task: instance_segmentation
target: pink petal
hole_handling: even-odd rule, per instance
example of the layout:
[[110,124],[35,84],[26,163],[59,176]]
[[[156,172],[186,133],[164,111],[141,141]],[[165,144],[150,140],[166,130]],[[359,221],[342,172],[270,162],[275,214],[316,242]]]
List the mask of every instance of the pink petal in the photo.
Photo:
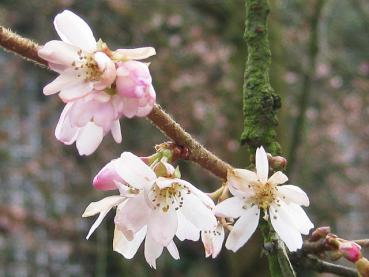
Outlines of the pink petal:
[[98,90],[102,90],[109,86],[115,81],[116,77],[116,70],[114,62],[104,53],[100,52],[98,52],[94,54],[94,58],[98,65],[99,69],[102,73],[98,81],[94,84],[94,88]]
[[263,147],[262,146],[256,149],[256,167],[257,175],[262,183],[266,183],[268,178],[269,165],[268,162],[267,155]]
[[93,185],[96,189],[101,190],[113,190],[117,189],[116,182],[123,182],[123,181],[116,171],[114,165],[115,160],[112,160],[112,161],[105,165],[98,173],[94,178],[93,183]]
[[63,41],[70,44],[77,46],[86,51],[94,51],[96,48],[96,41],[90,28],[86,22],[81,18],[75,14],[68,10],[66,10],[57,15],[54,20],[54,26],[58,34]]
[[76,86],[67,87],[60,91],[59,96],[65,103],[79,99],[91,92],[93,90],[93,86],[91,82],[82,82],[75,85]]
[[118,206],[117,212],[114,221],[118,227],[125,235],[130,241],[133,235],[145,226],[147,223],[151,214],[151,211],[147,205],[143,195],[141,194],[137,196],[129,199],[122,205]]
[[69,116],[70,109],[71,109],[73,104],[72,103],[68,103],[64,108],[61,115],[55,130],[55,135],[57,139],[65,144],[69,145],[73,143],[74,143],[77,138],[79,133],[79,129],[72,126],[71,127]]
[[239,218],[233,227],[229,235],[225,245],[227,249],[231,250],[235,252],[244,245],[255,231],[258,225],[260,212],[259,208],[255,205],[245,211],[243,215]]
[[80,155],[89,155],[93,153],[95,151],[102,141],[104,135],[103,133],[103,129],[92,122],[89,122],[85,127],[81,128],[81,129],[76,142],[77,149]]
[[48,42],[38,50],[38,55],[43,59],[47,61],[52,64],[64,65],[65,66],[72,67],[72,63],[78,60],[78,53],[77,55],[78,48],[74,46],[58,40],[53,40]]

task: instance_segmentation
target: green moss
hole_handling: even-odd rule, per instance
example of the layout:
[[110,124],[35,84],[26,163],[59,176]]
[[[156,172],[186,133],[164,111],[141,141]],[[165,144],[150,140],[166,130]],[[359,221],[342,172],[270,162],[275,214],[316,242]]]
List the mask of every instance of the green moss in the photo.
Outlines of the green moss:
[[241,144],[247,144],[250,148],[252,154],[257,146],[263,145],[272,155],[280,154],[280,147],[277,141],[277,134],[275,129],[278,124],[276,113],[281,106],[280,97],[274,93],[269,80],[269,72],[271,61],[271,53],[269,44],[267,18],[269,11],[267,0],[246,0],[246,25],[244,37],[247,43],[248,54],[244,76],[243,99],[244,125],[243,132],[241,136]]

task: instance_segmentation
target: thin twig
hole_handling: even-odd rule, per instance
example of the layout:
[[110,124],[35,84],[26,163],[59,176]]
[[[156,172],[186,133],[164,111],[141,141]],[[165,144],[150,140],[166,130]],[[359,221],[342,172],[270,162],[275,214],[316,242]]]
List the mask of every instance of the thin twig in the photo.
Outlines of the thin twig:
[[[226,179],[227,174],[227,170],[232,169],[230,165],[219,158],[204,147],[188,133],[163,110],[159,105],[155,105],[151,113],[147,117],[152,121],[154,125],[162,131],[167,137],[171,139],[177,144],[181,146],[186,146],[190,152],[188,159],[198,164],[202,167],[208,170],[216,176],[222,179]],[[48,66],[47,62],[38,56],[37,51],[40,46],[36,43],[26,38],[24,38],[9,30],[1,26],[0,27],[0,45],[7,50],[17,54],[25,59],[43,67]]]
[[335,274],[339,276],[352,277],[357,277],[358,275],[357,271],[353,268],[348,267],[327,262],[320,259],[313,255],[310,254],[305,256],[295,255],[291,256],[291,262],[296,266],[316,271],[317,272],[326,273],[330,273]]

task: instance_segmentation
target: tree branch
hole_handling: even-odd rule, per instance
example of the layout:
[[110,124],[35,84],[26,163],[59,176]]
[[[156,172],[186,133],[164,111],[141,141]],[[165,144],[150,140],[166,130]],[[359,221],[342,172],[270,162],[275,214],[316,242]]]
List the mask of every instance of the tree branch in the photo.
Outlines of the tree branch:
[[355,269],[348,267],[327,262],[320,259],[314,256],[314,255],[309,254],[307,255],[295,255],[291,256],[291,262],[296,266],[312,270],[317,272],[324,273],[330,273],[335,274],[339,276],[352,277],[357,277],[358,275],[357,271]]
[[[222,179],[226,179],[227,175],[227,170],[232,169],[231,165],[225,162],[209,151],[197,141],[166,113],[160,106],[156,104],[151,113],[147,116],[156,127],[161,130],[164,134],[178,145],[187,147],[189,151],[189,160],[190,160],[198,164],[202,167],[208,170],[216,176]],[[40,66],[47,68],[48,66],[47,62],[38,56],[37,51],[40,46],[36,43],[28,39],[24,38],[9,30],[1,26],[0,27],[0,44],[5,50],[10,51],[24,58],[28,61],[31,61]]]
[[271,52],[269,43],[267,18],[269,13],[269,8],[267,0],[246,0],[246,24],[244,36],[246,41],[248,54],[244,76],[243,95],[244,127],[241,137],[241,142],[247,144],[250,148],[250,152],[253,154],[258,146],[263,145],[271,155],[276,155],[280,154],[280,146],[277,140],[277,134],[275,128],[278,124],[276,113],[281,106],[280,97],[274,93],[269,80],[269,73],[271,61]]

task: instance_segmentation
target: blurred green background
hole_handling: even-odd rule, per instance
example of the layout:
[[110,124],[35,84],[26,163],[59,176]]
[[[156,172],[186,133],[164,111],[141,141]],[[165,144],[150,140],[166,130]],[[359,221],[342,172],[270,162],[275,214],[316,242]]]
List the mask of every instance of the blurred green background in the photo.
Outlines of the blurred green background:
[[[85,237],[93,219],[82,219],[81,215],[88,204],[111,194],[92,190],[91,180],[102,166],[125,150],[133,151],[138,155],[150,155],[154,145],[166,140],[146,119],[122,120],[123,143],[117,146],[108,135],[95,154],[87,158],[78,156],[74,146],[65,146],[54,139],[54,130],[63,105],[57,97],[44,97],[41,89],[57,75],[41,69],[11,54],[0,51],[0,276],[268,276],[266,258],[261,256],[261,237],[257,234],[236,254],[224,249],[216,260],[205,259],[202,243],[178,242],[181,261],[174,261],[166,252],[159,258],[157,271],[150,269],[144,260],[142,247],[134,259],[129,261],[112,251],[113,211],[88,242]],[[273,87],[281,95],[283,103],[280,115],[279,135],[285,155],[294,161],[290,166],[290,182],[302,187],[310,196],[312,206],[306,210],[317,226],[330,225],[334,232],[345,238],[356,239],[368,237],[369,203],[369,105],[369,3],[365,0],[327,0],[319,16],[315,16],[317,0],[271,0],[272,11],[270,25],[273,60],[270,74]],[[187,130],[212,151],[236,167],[248,166],[247,148],[239,146],[238,139],[242,130],[242,86],[246,47],[242,38],[244,26],[244,5],[242,0],[88,0],[82,1],[0,0],[0,24],[42,44],[52,39],[58,39],[52,24],[53,17],[64,9],[70,9],[84,18],[92,28],[96,38],[102,38],[112,48],[154,46],[158,54],[151,59],[151,69],[159,103]],[[195,164],[181,161],[182,176],[206,191],[213,191],[221,183]],[[296,124],[296,120],[305,106],[304,124]],[[314,276],[314,272],[300,271],[298,276]],[[317,41],[311,40],[317,34]]]

